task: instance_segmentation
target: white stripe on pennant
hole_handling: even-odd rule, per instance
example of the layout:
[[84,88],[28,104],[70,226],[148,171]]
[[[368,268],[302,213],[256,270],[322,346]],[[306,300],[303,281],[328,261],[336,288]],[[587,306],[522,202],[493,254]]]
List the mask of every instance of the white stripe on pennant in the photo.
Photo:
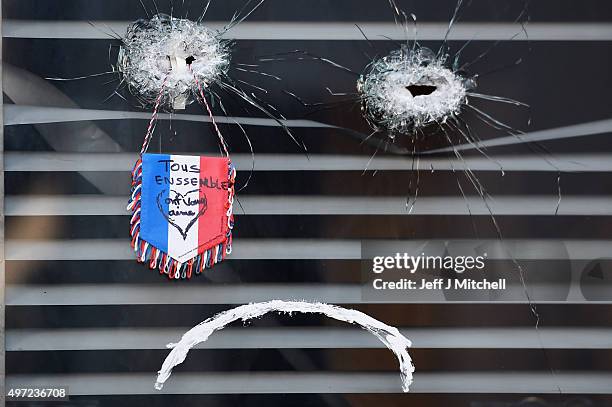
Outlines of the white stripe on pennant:
[[[197,254],[198,240],[198,226],[197,214],[199,210],[199,205],[195,205],[189,206],[185,205],[185,201],[197,201],[199,198],[199,173],[193,172],[193,169],[199,169],[201,159],[197,156],[189,156],[171,155],[172,166],[179,169],[170,172],[170,175],[173,179],[173,184],[170,188],[170,200],[176,199],[181,205],[173,205],[171,202],[169,210],[192,211],[196,214],[192,216],[179,215],[171,217],[174,221],[177,227],[171,224],[168,225],[168,254],[179,262],[184,263]],[[194,178],[198,180],[197,186],[190,182],[185,182]],[[179,228],[186,234],[184,237],[179,230]],[[188,223],[195,221],[190,227]]]

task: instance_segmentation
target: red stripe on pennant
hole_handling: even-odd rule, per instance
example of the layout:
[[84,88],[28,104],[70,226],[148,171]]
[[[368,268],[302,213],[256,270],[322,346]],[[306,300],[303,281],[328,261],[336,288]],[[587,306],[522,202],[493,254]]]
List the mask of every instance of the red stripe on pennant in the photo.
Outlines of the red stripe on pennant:
[[[206,243],[206,239],[210,237],[206,232],[206,220],[208,217],[205,212],[204,215],[199,218],[198,223],[198,248],[200,249],[202,245]],[[199,208],[200,212],[204,210],[208,210],[207,206],[208,204],[207,199],[206,188],[200,185],[200,190],[199,194],[200,200],[200,204]],[[200,157],[200,174],[201,178],[205,176],[206,161],[204,157]],[[202,251],[198,250],[199,254]]]
[[229,189],[228,169],[229,159],[225,158],[211,157],[200,156],[200,211],[204,213],[198,218],[198,253],[200,254],[224,241],[227,234],[227,210],[226,206],[228,199]]

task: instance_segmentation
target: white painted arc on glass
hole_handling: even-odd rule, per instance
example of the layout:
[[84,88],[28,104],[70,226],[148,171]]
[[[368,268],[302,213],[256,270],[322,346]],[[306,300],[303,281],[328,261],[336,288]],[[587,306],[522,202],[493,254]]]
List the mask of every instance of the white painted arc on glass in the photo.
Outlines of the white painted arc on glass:
[[319,314],[341,321],[357,325],[376,336],[390,350],[394,353],[398,360],[403,391],[408,393],[414,370],[411,358],[407,350],[412,345],[411,341],[401,334],[397,328],[385,324],[359,311],[328,304],[299,301],[289,301],[273,300],[265,302],[246,304],[220,313],[196,326],[184,334],[179,342],[167,344],[172,350],[163,363],[156,380],[155,388],[160,391],[171,374],[174,367],[185,360],[189,351],[198,344],[207,340],[214,332],[222,329],[229,324],[239,320],[246,321],[261,317],[267,313],[276,312],[292,315],[294,313]]

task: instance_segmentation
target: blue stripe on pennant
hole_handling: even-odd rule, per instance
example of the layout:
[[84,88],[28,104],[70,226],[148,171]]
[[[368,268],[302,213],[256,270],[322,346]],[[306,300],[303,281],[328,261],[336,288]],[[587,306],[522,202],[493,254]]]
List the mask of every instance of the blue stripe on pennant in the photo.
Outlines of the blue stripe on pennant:
[[142,172],[142,189],[141,222],[141,238],[165,253],[168,253],[168,223],[158,207],[161,204],[166,214],[168,211],[168,207],[167,200],[169,196],[169,186],[162,182],[158,182],[160,179],[169,178],[169,170],[167,164],[172,156],[165,154],[144,154],[142,159],[143,163]]

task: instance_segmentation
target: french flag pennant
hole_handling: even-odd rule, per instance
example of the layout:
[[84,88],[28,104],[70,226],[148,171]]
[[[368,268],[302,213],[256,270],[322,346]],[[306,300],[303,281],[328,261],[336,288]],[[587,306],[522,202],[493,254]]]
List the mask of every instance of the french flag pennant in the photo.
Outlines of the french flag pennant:
[[146,263],[153,269],[158,269],[172,279],[187,279],[220,262],[231,252],[233,221],[234,186],[236,171],[229,158],[144,153],[137,162],[133,171],[132,192],[128,207],[132,211],[131,228],[132,244],[139,262]]

